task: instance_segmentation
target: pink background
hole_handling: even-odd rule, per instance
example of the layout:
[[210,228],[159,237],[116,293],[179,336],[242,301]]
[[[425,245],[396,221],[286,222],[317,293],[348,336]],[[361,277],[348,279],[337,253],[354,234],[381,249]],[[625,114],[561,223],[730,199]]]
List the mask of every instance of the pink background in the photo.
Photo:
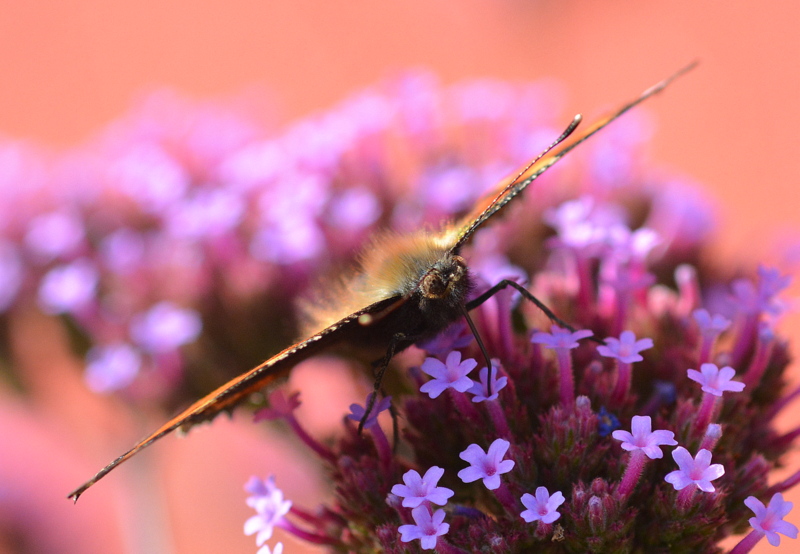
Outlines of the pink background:
[[[774,238],[798,230],[800,146],[800,2],[603,1],[531,0],[224,0],[19,2],[0,1],[0,133],[59,146],[76,144],[122,113],[138,91],[163,84],[202,98],[231,94],[256,86],[280,99],[287,120],[328,106],[355,89],[375,82],[397,68],[429,67],[447,82],[471,76],[493,76],[517,81],[555,76],[565,84],[564,113],[593,115],[632,96],[692,60],[700,58],[702,66],[648,105],[657,122],[651,155],[662,164],[696,179],[721,203],[720,255],[745,261],[774,260]],[[167,439],[150,451],[139,470],[129,468],[128,483],[136,483],[134,495],[111,477],[73,508],[63,496],[143,430],[119,431],[119,444],[103,444],[97,429],[115,430],[111,402],[89,396],[74,378],[76,361],[58,344],[16,345],[30,369],[47,363],[52,369],[46,378],[29,371],[35,411],[2,393],[5,423],[0,423],[1,449],[13,449],[19,440],[28,446],[0,470],[0,481],[37,473],[42,499],[24,503],[41,527],[39,533],[63,552],[125,552],[123,543],[139,544],[140,551],[189,553],[256,552],[254,540],[240,532],[249,513],[240,487],[251,473],[277,472],[299,504],[312,505],[320,482],[298,461],[279,468],[287,440],[277,430],[269,440],[242,416],[194,431],[190,440]],[[131,511],[151,513],[152,536],[165,542],[142,546],[141,522],[135,530],[120,523]],[[761,543],[755,552],[796,552],[799,544],[786,538],[779,550]],[[153,505],[146,487],[163,487],[168,494],[165,505]],[[798,316],[791,316],[782,325],[783,333],[800,340]],[[799,405],[782,419],[785,430],[797,425]],[[148,466],[161,466],[156,482],[148,477]],[[44,321],[21,321],[18,325],[45,326]],[[800,508],[787,518],[800,525]],[[800,501],[800,491],[791,492],[788,498]],[[800,456],[789,467],[800,468]]]

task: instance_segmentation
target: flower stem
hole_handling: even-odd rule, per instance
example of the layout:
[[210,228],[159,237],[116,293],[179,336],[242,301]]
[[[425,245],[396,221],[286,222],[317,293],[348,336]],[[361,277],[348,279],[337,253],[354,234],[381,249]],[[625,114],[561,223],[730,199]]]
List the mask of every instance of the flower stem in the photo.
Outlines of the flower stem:
[[329,463],[335,464],[337,459],[333,452],[310,436],[300,424],[294,416],[290,414],[285,418],[294,432],[301,440],[304,443],[317,454]]
[[570,350],[565,348],[556,348],[559,372],[560,392],[560,399],[561,403],[565,408],[572,409],[575,403],[575,389]]
[[712,419],[712,418],[717,402],[718,397],[704,391],[700,408],[699,408],[695,422],[695,429],[704,433]]
[[647,457],[642,450],[636,450],[630,453],[628,464],[618,489],[618,493],[620,497],[625,498],[629,496],[640,479]]
[[628,362],[623,362],[617,359],[616,361],[617,369],[617,381],[611,397],[611,401],[612,405],[620,403],[627,395],[630,389],[632,368],[632,364]]
[[740,541],[730,552],[730,554],[745,554],[751,551],[753,547],[757,544],[764,535],[765,534],[754,529]]

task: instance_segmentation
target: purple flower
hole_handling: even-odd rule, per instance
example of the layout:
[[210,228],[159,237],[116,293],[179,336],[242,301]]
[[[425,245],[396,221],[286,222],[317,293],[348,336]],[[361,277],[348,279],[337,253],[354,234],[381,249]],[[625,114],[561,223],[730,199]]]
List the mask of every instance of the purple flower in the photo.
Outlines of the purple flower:
[[142,262],[145,257],[145,241],[143,236],[139,233],[130,229],[124,228],[116,231],[108,235],[100,244],[100,250],[102,258],[104,264],[113,271],[120,274],[125,274],[130,272],[136,268]]
[[792,539],[796,539],[798,535],[798,529],[795,525],[782,520],[793,509],[793,503],[784,500],[781,493],[775,493],[770,500],[768,508],[763,503],[753,496],[750,496],[744,500],[745,505],[755,513],[755,517],[750,518],[749,522],[753,529],[766,535],[770,545],[779,547],[780,539],[778,532]]
[[304,217],[296,217],[288,222],[265,225],[256,232],[250,244],[250,254],[256,259],[282,265],[289,265],[314,258],[320,254],[325,246],[325,238],[318,226],[312,219]]
[[85,380],[90,389],[99,393],[107,393],[126,387],[135,379],[141,368],[142,360],[139,351],[127,343],[120,342],[96,347],[89,350],[87,357],[88,362],[85,371]]
[[623,331],[618,339],[611,337],[605,339],[606,345],[597,346],[597,350],[602,356],[616,358],[625,363],[630,363],[642,361],[643,357],[638,353],[644,350],[653,347],[653,341],[649,338],[644,338],[637,341],[635,335],[632,331]]
[[94,298],[99,278],[97,270],[89,260],[79,259],[69,264],[56,267],[51,270],[43,277],[39,290],[39,303],[44,311],[51,314],[56,314],[75,311],[85,306]]
[[256,541],[258,547],[271,538],[276,525],[280,525],[291,508],[292,502],[284,499],[283,492],[274,485],[274,478],[271,477],[263,481],[253,477],[244,488],[254,495],[247,498],[247,505],[254,508],[257,513],[246,521],[244,527],[244,533],[249,536],[257,532]]
[[[492,360],[491,379],[491,386],[489,389],[488,368],[482,368],[479,373],[480,382],[473,381],[473,386],[467,391],[474,395],[471,401],[476,403],[486,401],[491,401],[497,399],[499,391],[507,385],[508,380],[507,376],[497,377],[498,370],[495,364],[495,360]],[[491,395],[488,393],[491,389]]]
[[535,496],[528,493],[522,495],[521,500],[526,509],[519,515],[527,522],[540,521],[545,524],[549,524],[559,519],[560,513],[556,510],[560,505],[564,503],[565,499],[562,493],[558,491],[550,495],[547,488],[541,486],[536,489]]
[[694,459],[685,448],[678,446],[672,453],[673,458],[678,465],[680,469],[671,472],[665,476],[665,481],[673,485],[676,490],[681,490],[692,484],[696,485],[700,490],[707,492],[714,492],[715,488],[710,482],[720,477],[726,472],[721,464],[710,464],[711,458],[711,452],[701,448]]
[[613,438],[617,440],[622,441],[621,446],[624,450],[629,451],[641,450],[651,459],[658,459],[664,457],[660,447],[661,445],[677,445],[672,431],[663,430],[651,431],[651,418],[648,416],[637,416],[633,416],[631,425],[632,433],[624,430],[617,430],[612,433]]
[[381,206],[373,192],[364,187],[358,187],[345,190],[331,198],[328,210],[328,220],[333,227],[350,231],[356,231],[366,228],[374,223],[381,214]]
[[136,316],[132,321],[130,331],[132,338],[143,348],[154,353],[162,353],[171,351],[184,344],[194,341],[199,335],[202,328],[202,323],[199,315],[194,310],[181,308],[168,301],[163,301],[150,308],[146,313]]
[[448,326],[446,329],[431,339],[417,343],[418,347],[424,350],[429,354],[435,357],[441,357],[449,353],[454,350],[466,347],[474,340],[474,336],[465,322],[462,320]]
[[[369,429],[377,424],[377,419],[380,413],[388,409],[391,405],[391,396],[385,396],[376,402],[363,426],[365,429]],[[366,412],[366,407],[374,393],[370,393],[367,398],[365,407],[355,403],[350,405],[351,414],[346,415],[348,419],[358,422],[361,422]]]
[[537,344],[541,344],[548,348],[559,349],[573,349],[579,346],[578,340],[592,336],[593,332],[590,330],[580,330],[573,332],[562,328],[557,325],[552,325],[551,329],[551,333],[539,332],[535,333],[531,338],[531,342]]
[[420,391],[427,394],[432,398],[437,398],[444,390],[451,388],[462,393],[470,389],[473,385],[473,381],[466,376],[477,365],[477,361],[471,358],[461,361],[461,353],[453,350],[447,357],[444,363],[435,358],[426,358],[421,367],[421,371],[434,378],[420,386]]
[[715,337],[730,327],[731,321],[719,313],[712,316],[706,309],[698,309],[693,312],[693,316],[698,325],[703,336],[708,336]]
[[261,499],[270,497],[277,491],[279,491],[275,484],[275,475],[270,475],[264,480],[252,475],[244,487],[244,490],[250,494],[246,500],[247,506],[254,507]]
[[714,364],[710,363],[705,363],[701,365],[701,372],[691,369],[687,370],[687,374],[690,379],[702,385],[702,390],[707,393],[717,396],[722,396],[722,393],[727,391],[736,392],[740,392],[745,388],[745,384],[740,382],[731,381],[735,374],[735,370],[727,366],[720,369]]
[[437,537],[446,534],[449,530],[449,524],[443,522],[445,515],[445,511],[441,509],[432,514],[426,505],[422,505],[412,509],[412,514],[415,524],[402,525],[397,529],[401,534],[401,542],[409,542],[419,538],[422,550],[429,550],[435,548],[437,541]]
[[229,190],[217,189],[195,192],[192,196],[171,208],[165,212],[165,226],[168,233],[172,236],[178,238],[199,239],[218,236],[234,228],[240,221],[246,208],[242,198]]
[[254,417],[255,421],[282,419],[291,416],[301,403],[299,399],[300,393],[296,392],[288,396],[282,389],[275,389],[269,393],[268,400],[269,406],[261,409],[257,411]]
[[37,255],[48,261],[52,259],[72,253],[83,241],[84,233],[82,222],[76,215],[59,212],[54,212],[37,216],[30,222],[25,238],[25,245]]
[[459,454],[460,458],[468,462],[470,466],[458,472],[458,476],[463,482],[468,483],[481,479],[488,490],[496,490],[501,484],[499,475],[511,471],[516,463],[512,460],[502,460],[510,445],[505,439],[496,439],[490,446],[486,453],[478,444],[472,444]]
[[446,504],[448,499],[455,494],[453,491],[447,488],[437,486],[438,481],[444,473],[444,469],[436,466],[431,466],[422,478],[416,470],[410,470],[403,475],[403,479],[404,485],[396,484],[391,490],[392,493],[400,497],[404,498],[402,504],[404,507],[415,508],[420,505],[425,501],[442,506]]
[[758,287],[759,295],[764,305],[764,311],[773,315],[777,315],[773,308],[780,312],[782,307],[774,297],[789,286],[792,280],[792,275],[781,275],[777,268],[768,268],[760,265],[758,269],[759,281]]
[[161,212],[181,199],[189,185],[190,178],[185,168],[180,165],[176,159],[166,153],[160,146],[153,143],[140,142],[120,157],[109,167],[109,176],[117,188],[124,191],[141,205],[144,210],[151,212]]

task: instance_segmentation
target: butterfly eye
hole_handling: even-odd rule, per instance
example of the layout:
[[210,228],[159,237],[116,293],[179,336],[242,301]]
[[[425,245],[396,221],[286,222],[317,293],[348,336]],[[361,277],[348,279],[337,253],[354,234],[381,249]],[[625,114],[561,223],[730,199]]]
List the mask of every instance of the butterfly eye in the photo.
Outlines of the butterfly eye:
[[445,277],[437,270],[430,270],[424,277],[420,285],[420,289],[424,297],[431,299],[439,299],[445,296],[449,288],[450,279]]

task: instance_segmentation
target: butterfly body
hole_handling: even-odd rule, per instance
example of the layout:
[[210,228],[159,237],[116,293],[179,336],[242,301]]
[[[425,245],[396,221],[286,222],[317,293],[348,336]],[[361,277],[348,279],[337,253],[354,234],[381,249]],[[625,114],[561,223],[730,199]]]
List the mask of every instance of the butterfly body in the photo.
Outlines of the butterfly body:
[[435,231],[422,230],[403,235],[385,234],[374,240],[362,256],[360,271],[327,290],[324,297],[310,300],[305,304],[308,317],[306,338],[289,347],[247,372],[235,378],[196,402],[100,470],[94,477],[68,495],[74,499],[120,464],[157,440],[177,429],[184,429],[212,419],[221,412],[230,410],[254,393],[286,377],[292,368],[300,362],[324,350],[344,343],[380,356],[375,363],[377,378],[376,387],[394,354],[419,341],[432,338],[462,316],[472,326],[467,312],[506,286],[512,286],[542,309],[550,319],[564,325],[551,311],[516,282],[503,281],[470,301],[473,280],[460,251],[477,229],[496,214],[540,175],[574,148],[618,117],[654,94],[696,64],[691,64],[591,126],[581,134],[567,141],[581,120],[578,115],[557,140],[514,178],[501,181],[490,194],[478,201],[475,208],[456,223]]

